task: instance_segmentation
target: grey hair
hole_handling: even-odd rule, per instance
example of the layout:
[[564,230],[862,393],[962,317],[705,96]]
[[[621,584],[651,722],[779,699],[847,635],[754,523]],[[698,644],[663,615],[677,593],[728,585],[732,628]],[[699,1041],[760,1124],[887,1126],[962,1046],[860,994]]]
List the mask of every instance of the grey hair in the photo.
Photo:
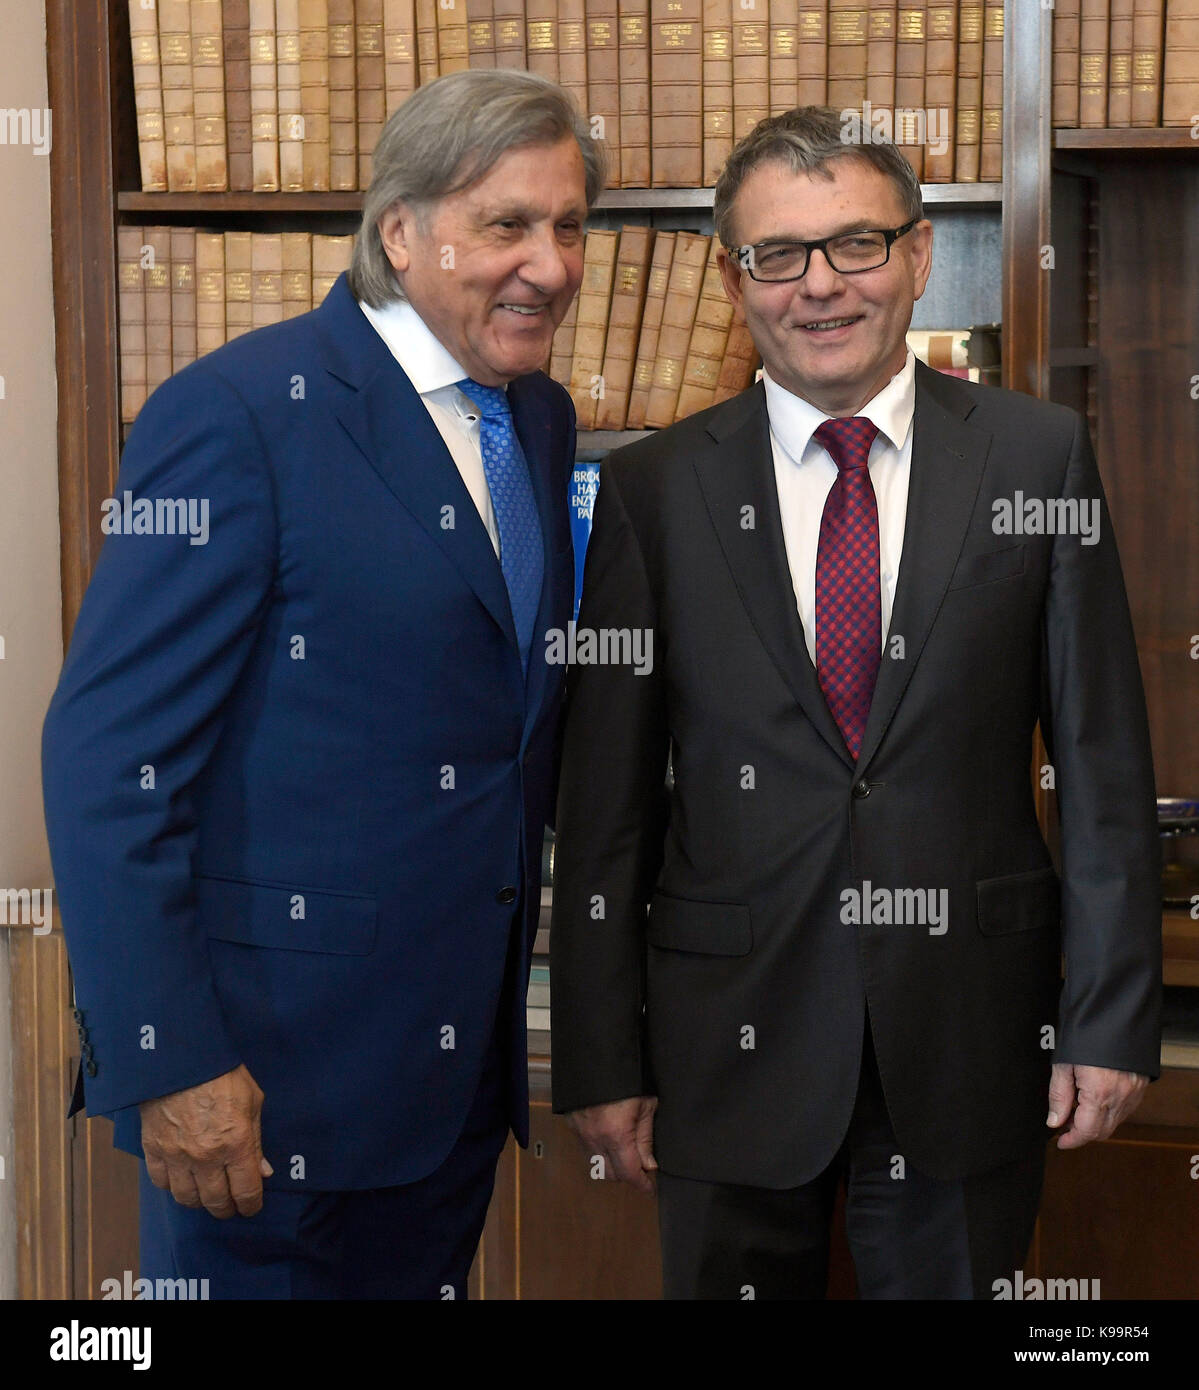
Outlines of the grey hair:
[[374,150],[372,183],[364,195],[361,225],[353,247],[348,284],[357,298],[376,308],[404,297],[379,235],[378,219],[398,200],[412,205],[420,228],[427,230],[433,203],[485,176],[500,157],[514,148],[556,143],[569,135],[576,139],[584,164],[586,204],[589,211],[604,187],[607,172],[604,151],[568,94],[546,77],[514,69],[474,69],[448,74],[420,87],[389,116]]
[[764,162],[777,161],[795,173],[819,173],[830,179],[834,176],[829,166],[835,159],[854,158],[865,161],[889,178],[899,194],[907,220],[924,218],[921,186],[910,164],[893,142],[876,143],[877,136],[856,111],[806,105],[762,120],[735,147],[723,168],[714,190],[714,225],[724,247],[733,247],[733,208],[738,191],[749,173]]

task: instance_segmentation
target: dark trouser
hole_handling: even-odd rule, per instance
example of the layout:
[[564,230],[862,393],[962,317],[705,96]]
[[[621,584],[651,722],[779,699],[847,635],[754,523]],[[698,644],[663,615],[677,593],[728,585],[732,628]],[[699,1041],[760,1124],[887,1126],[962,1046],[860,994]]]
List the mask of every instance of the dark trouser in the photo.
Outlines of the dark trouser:
[[942,1181],[918,1172],[910,1163],[898,1166],[901,1151],[891,1129],[868,1023],[859,1089],[848,1133],[834,1161],[815,1180],[796,1188],[779,1190],[696,1181],[658,1173],[658,1199],[665,1297],[669,1299],[817,1299],[825,1297],[831,1219],[839,1180],[846,1178],[846,1229],[861,1299],[991,1299],[996,1278],[1012,1279],[1027,1253],[1040,1200],[1046,1142],[1039,1139],[1022,1160],[958,1180]]

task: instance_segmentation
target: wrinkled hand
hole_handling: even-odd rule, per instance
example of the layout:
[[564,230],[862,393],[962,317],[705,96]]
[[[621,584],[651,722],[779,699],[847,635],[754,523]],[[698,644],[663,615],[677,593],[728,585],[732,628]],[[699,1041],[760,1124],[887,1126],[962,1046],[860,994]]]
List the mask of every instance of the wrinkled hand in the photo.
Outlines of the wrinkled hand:
[[1138,1107],[1149,1078],[1139,1074],[1100,1067],[1055,1063],[1052,1068],[1049,1090],[1048,1127],[1057,1128],[1073,1117],[1071,1125],[1062,1131],[1056,1145],[1060,1149],[1079,1148],[1095,1139],[1106,1139]]
[[603,1157],[603,1178],[613,1176],[651,1195],[655,1190],[650,1173],[658,1167],[652,1151],[653,1116],[658,1104],[657,1097],[639,1096],[571,1111],[568,1120],[589,1155]]
[[262,1154],[260,1118],[264,1096],[244,1064],[233,1070],[197,1086],[140,1103],[142,1145],[150,1179],[158,1188],[169,1189],[175,1200],[185,1207],[204,1208],[218,1219],[255,1215],[262,1207],[262,1179],[275,1171]]

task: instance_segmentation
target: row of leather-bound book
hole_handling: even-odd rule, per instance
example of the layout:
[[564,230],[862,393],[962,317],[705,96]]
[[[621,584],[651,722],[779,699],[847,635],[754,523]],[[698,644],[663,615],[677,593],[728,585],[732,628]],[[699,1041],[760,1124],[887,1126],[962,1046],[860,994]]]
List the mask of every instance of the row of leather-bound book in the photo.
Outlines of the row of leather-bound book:
[[926,182],[999,180],[1002,162],[1004,0],[158,0],[155,6],[129,0],[132,66],[143,191],[328,191],[361,189],[369,185],[373,150],[385,120],[417,87],[443,74],[471,67],[512,67],[548,75],[568,91],[609,154],[610,187],[711,187],[734,144],[766,116],[809,103],[864,113],[871,139],[894,139]]

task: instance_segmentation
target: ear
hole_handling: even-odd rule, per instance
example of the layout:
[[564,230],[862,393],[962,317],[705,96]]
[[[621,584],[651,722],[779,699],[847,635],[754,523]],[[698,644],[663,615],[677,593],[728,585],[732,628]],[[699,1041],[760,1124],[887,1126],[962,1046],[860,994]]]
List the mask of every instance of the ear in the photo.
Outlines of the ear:
[[398,273],[406,272],[411,262],[412,244],[416,231],[413,209],[402,201],[397,201],[389,206],[380,216],[376,223],[384,250],[394,270]]
[[726,249],[722,247],[717,250],[717,263],[726,294],[739,318],[743,320],[742,269],[733,260]]
[[912,240],[909,252],[913,268],[914,292],[913,297],[915,301],[922,297],[931,272],[934,228],[930,220],[924,219],[916,224],[910,234]]

